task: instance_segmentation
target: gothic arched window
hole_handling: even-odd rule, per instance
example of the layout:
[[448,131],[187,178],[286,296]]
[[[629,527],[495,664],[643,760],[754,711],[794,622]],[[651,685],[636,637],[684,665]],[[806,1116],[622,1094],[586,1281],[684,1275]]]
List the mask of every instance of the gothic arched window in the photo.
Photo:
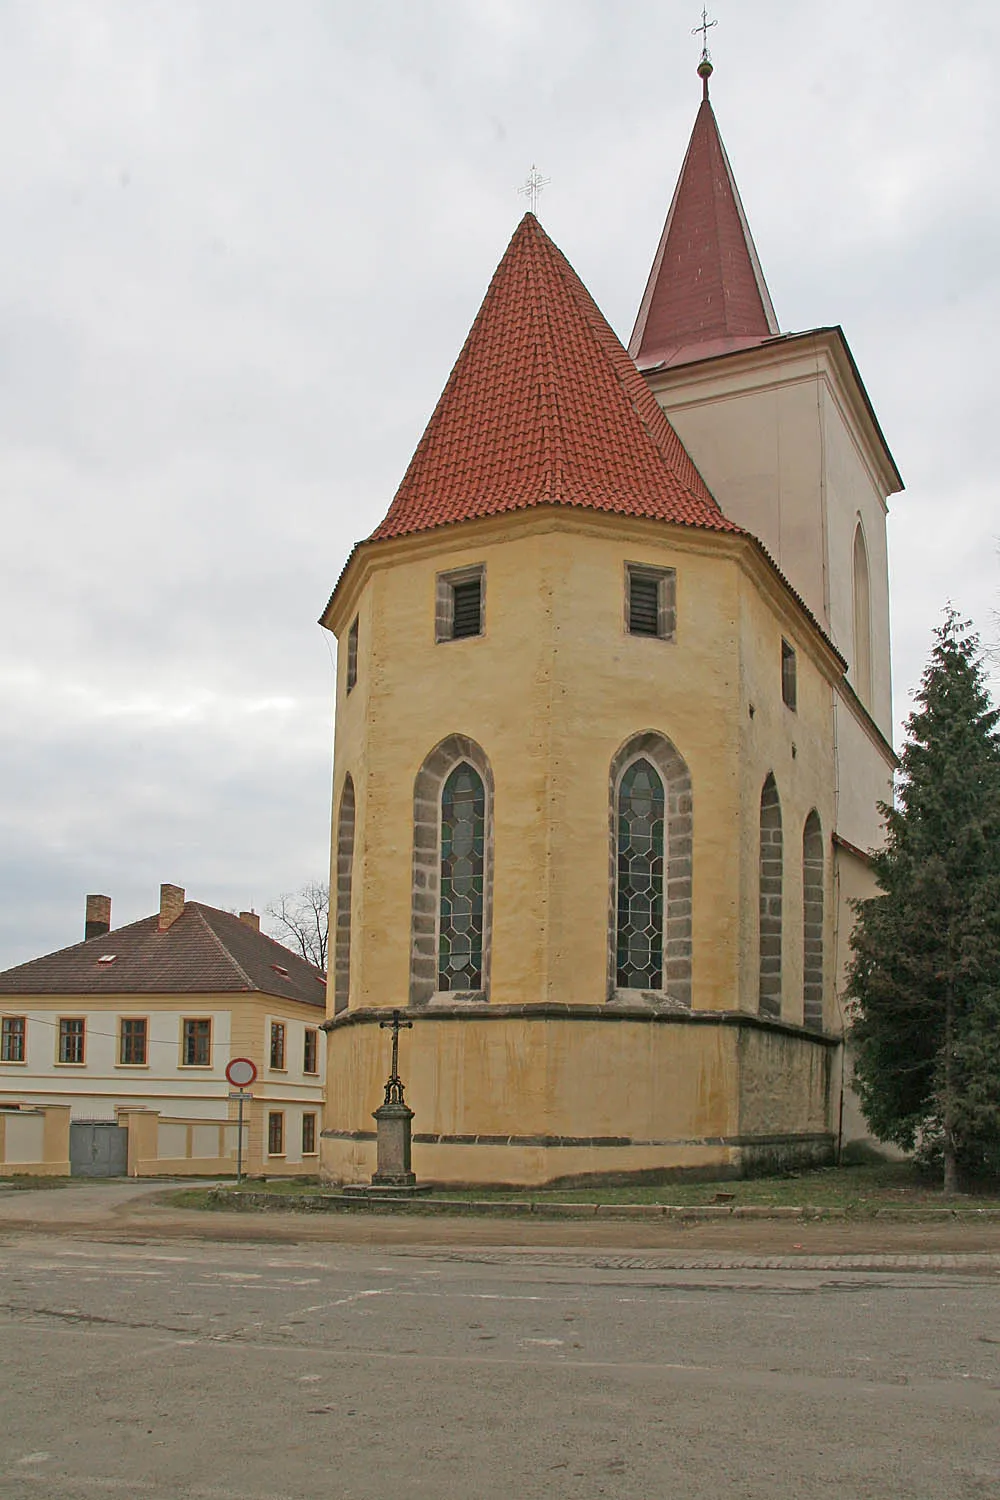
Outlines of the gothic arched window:
[[812,810],[806,820],[803,833],[803,963],[804,1025],[812,1029],[823,1029],[823,1002],[824,850],[821,824],[817,812]]
[[336,1013],[346,1009],[349,1002],[350,976],[352,884],[355,829],[355,791],[352,777],[348,774],[344,781],[337,824],[335,882],[334,971],[334,1009]]
[[871,707],[872,691],[871,634],[870,572],[863,529],[859,519],[855,532],[853,554],[854,675],[854,687],[866,707]]
[[760,947],[759,956],[759,1011],[761,1015],[780,1019],[782,1002],[782,911],[783,889],[783,837],[780,799],[773,774],[769,773],[763,785],[760,806],[759,906]]
[[414,780],[410,979],[409,1004],[416,1006],[432,1003],[438,993],[459,1000],[489,1001],[492,938],[493,778],[489,760],[481,746],[469,737],[454,732],[438,743],[427,755]]
[[663,989],[664,891],[664,840],[665,800],[663,782],[651,762],[642,757],[629,765],[619,783],[617,815],[617,891],[616,980],[618,988],[649,990]]
[[472,765],[463,761],[454,768],[443,785],[441,801],[440,900],[438,959],[438,989],[442,991],[474,991],[482,988],[485,891],[485,840],[486,796],[483,781]]
[[654,1002],[690,1010],[692,1003],[693,955],[693,801],[691,777],[685,760],[670,739],[654,729],[631,735],[612,757],[609,779],[609,900],[607,990],[609,1000],[635,1001],[637,990]]

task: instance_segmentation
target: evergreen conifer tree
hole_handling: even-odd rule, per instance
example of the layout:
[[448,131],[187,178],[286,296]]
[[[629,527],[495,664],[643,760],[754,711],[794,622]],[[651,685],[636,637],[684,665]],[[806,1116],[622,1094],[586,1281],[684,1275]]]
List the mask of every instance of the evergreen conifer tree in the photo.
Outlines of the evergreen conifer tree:
[[859,903],[848,989],[854,1015],[855,1083],[867,1119],[876,1137],[910,1149],[916,1144],[941,1150],[946,1191],[956,1191],[960,1176],[1000,1175],[1000,712],[991,706],[977,638],[949,607],[935,641],[908,724],[895,805],[881,807],[888,827],[885,847],[873,855],[872,869],[883,894]]

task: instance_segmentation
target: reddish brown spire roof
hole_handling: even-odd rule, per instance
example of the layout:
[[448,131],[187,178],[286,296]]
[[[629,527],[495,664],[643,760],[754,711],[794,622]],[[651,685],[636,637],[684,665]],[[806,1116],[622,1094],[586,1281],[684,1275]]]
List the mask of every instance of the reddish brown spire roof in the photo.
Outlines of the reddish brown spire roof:
[[640,368],[680,364],[752,346],[780,333],[742,204],[708,96],[706,88],[630,342],[629,352]]
[[515,231],[445,388],[389,510],[371,539],[391,538],[456,522],[542,505],[567,505],[729,531],[739,530],[724,517],[669,422],[574,271],[530,212]]

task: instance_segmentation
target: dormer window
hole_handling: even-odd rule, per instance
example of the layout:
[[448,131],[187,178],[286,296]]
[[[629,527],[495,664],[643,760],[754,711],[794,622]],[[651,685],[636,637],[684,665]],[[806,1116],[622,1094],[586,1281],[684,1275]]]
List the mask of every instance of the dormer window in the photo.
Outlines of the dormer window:
[[437,584],[435,626],[436,642],[480,636],[484,633],[485,570],[483,564],[438,575]]

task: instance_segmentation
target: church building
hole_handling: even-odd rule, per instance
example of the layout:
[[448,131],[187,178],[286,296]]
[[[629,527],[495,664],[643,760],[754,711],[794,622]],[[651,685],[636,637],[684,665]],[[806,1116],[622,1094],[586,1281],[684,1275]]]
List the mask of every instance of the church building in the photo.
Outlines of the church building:
[[406,1010],[400,1063],[413,1120],[413,1167],[424,1182],[534,1184],[691,1170],[738,1173],[832,1156],[843,1085],[843,1015],[838,1001],[855,897],[872,891],[865,852],[881,840],[877,802],[890,796],[892,772],[886,498],[903,486],[840,327],[781,333],[708,95],[708,56],[700,66],[704,94],[627,352],[532,212],[518,226],[385,519],[352,552],[321,620],[338,640],[324,1175],[336,1182],[366,1182],[375,1167],[374,1120],[387,1071],[386,1008]]

